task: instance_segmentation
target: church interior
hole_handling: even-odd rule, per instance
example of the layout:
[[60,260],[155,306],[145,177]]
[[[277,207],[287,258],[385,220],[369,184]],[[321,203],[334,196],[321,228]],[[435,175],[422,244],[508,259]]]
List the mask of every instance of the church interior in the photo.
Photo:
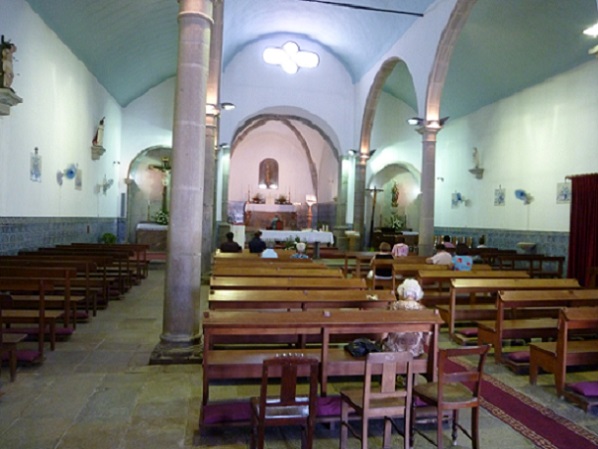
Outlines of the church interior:
[[[304,295],[315,289],[332,308],[327,291],[351,278],[383,300],[389,284],[373,292],[366,277],[371,259],[383,242],[408,244],[410,263],[423,264],[446,234],[495,270],[521,271],[523,261],[531,260],[526,277],[541,279],[538,290],[552,289],[551,282],[574,281],[562,290],[583,289],[589,306],[598,306],[598,236],[595,230],[598,197],[590,195],[586,214],[579,214],[575,196],[588,180],[590,193],[597,191],[598,4],[596,0],[67,0],[0,0],[2,67],[0,79],[0,337],[9,326],[17,278],[38,279],[31,261],[17,267],[14,259],[48,251],[47,258],[67,258],[49,250],[79,245],[95,268],[101,264],[98,246],[129,248],[130,276],[91,296],[88,281],[84,298],[66,310],[56,323],[57,341],[39,345],[38,336],[0,340],[0,446],[10,448],[91,448],[249,447],[252,432],[248,423],[212,427],[209,413],[233,413],[209,406],[209,401],[259,394],[259,381],[221,372],[214,386],[208,385],[208,329],[229,313],[247,326],[255,311],[213,310],[211,301],[218,290],[218,270],[239,283],[228,291],[236,297],[243,288],[267,292],[269,279],[242,287],[249,270],[277,277],[299,240],[306,242],[311,271],[294,265]],[[597,409],[555,394],[554,376],[542,370],[534,384],[528,375],[498,362],[496,342],[485,364],[486,384],[509,394],[481,405],[480,448],[598,447]],[[244,263],[218,253],[227,232],[245,249],[258,230],[280,260]],[[266,448],[302,448],[302,433],[292,427],[266,431]],[[554,420],[529,426],[521,414],[499,412],[506,397]],[[428,334],[440,349],[462,347],[440,307],[441,327]],[[314,448],[339,447],[339,425],[317,422]],[[577,382],[597,382],[594,357],[590,369],[573,369],[565,375]],[[504,339],[505,352],[528,352],[529,337]],[[379,420],[370,427],[370,447],[382,446],[386,429]],[[328,386],[333,398],[360,376],[344,378],[345,371]],[[479,245],[504,252],[506,263],[474,251]],[[16,346],[30,355],[13,369],[9,360]],[[437,425],[420,419],[415,425],[434,440]],[[556,341],[558,308],[550,316],[553,334],[541,341]],[[83,254],[68,259],[67,270],[80,270]],[[544,257],[550,268],[538,275],[533,264]],[[434,447],[418,433],[413,448]],[[393,447],[407,446],[406,438],[393,434]],[[332,282],[315,268],[342,274]],[[473,412],[464,411],[460,420],[468,428]],[[476,447],[467,438],[459,439],[459,447]],[[51,273],[47,259],[36,273]],[[445,444],[449,444],[450,424],[444,425]],[[78,292],[76,276],[68,287]],[[346,447],[361,447],[351,437]]]

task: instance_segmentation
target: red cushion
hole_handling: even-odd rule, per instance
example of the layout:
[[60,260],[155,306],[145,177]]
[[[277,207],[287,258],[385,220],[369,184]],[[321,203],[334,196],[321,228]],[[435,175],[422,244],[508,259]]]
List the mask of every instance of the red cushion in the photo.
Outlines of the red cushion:
[[530,357],[528,351],[519,351],[515,352],[512,352],[507,355],[508,359],[514,362],[518,363],[522,363],[529,362]]
[[341,404],[341,400],[340,396],[328,396],[326,397],[318,397],[317,404],[317,416],[321,417],[340,416]]
[[598,381],[586,381],[582,382],[567,384],[567,388],[583,396],[590,397],[598,397]]

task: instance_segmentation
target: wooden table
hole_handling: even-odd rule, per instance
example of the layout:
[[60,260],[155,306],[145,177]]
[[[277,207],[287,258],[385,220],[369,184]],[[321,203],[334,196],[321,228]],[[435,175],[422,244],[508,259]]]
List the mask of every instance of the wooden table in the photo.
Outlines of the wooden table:
[[449,329],[449,334],[453,339],[456,317],[456,299],[458,295],[468,294],[472,297],[477,294],[496,294],[501,290],[536,290],[582,288],[576,279],[509,279],[501,278],[499,279],[455,279],[451,280],[450,297],[448,308],[448,314],[442,318],[447,322]]
[[245,277],[212,277],[210,281],[210,288],[214,290],[221,289],[239,289],[243,290],[256,289],[262,290],[271,289],[279,290],[283,289],[312,290],[335,289],[349,289],[366,290],[366,284],[364,279],[326,278],[289,278],[285,277],[269,278]]
[[[204,349],[203,356],[203,383],[202,410],[199,423],[203,422],[203,408],[209,403],[209,389],[210,381],[228,379],[257,379],[261,377],[262,363],[264,359],[280,352],[301,352],[318,357],[321,362],[321,395],[326,396],[328,376],[346,376],[363,375],[365,358],[354,358],[341,347],[330,347],[331,336],[343,335],[414,331],[431,333],[427,357],[418,359],[415,364],[415,372],[427,374],[428,379],[434,380],[437,360],[438,334],[442,321],[436,312],[429,309],[420,311],[349,310],[286,312],[211,311],[204,313],[203,324]],[[228,349],[215,346],[223,337],[227,341],[236,338],[242,342],[245,336],[268,336],[274,338],[283,335],[288,335],[302,341],[309,336],[318,339],[321,344],[319,348],[297,349],[280,348],[276,349]]]
[[[209,309],[214,310],[287,309],[285,310],[298,309],[304,310],[317,308],[321,309],[358,308],[362,309],[377,308],[388,309],[396,299],[393,293],[389,291],[337,290],[217,290],[210,293],[209,300]],[[368,299],[373,295],[377,296],[377,300]]]

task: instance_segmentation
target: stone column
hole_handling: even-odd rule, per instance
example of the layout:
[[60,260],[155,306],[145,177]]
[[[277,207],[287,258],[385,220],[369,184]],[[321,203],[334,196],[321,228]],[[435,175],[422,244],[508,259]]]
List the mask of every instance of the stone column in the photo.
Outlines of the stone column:
[[216,151],[219,135],[219,108],[220,98],[219,94],[222,52],[223,12],[223,0],[213,0],[213,10],[212,14],[213,22],[212,31],[210,37],[209,68],[207,84],[206,103],[214,106],[209,108],[206,115],[206,129],[204,179],[203,217],[202,224],[202,246],[203,250],[201,258],[202,278],[206,278],[210,269],[211,255],[216,246],[215,231],[216,216],[214,212],[215,206],[216,184],[217,180],[216,173]]
[[365,240],[365,228],[364,224],[365,220],[365,193],[366,167],[368,158],[367,154],[362,153],[359,160],[356,165],[355,170],[355,183],[354,206],[354,218],[353,229],[360,234],[360,241],[359,250],[362,250]]
[[424,127],[417,131],[423,134],[422,145],[422,162],[421,193],[422,191],[420,210],[419,239],[419,255],[428,256],[432,254],[434,249],[434,211],[435,189],[435,161],[436,139],[437,134],[440,129],[439,127]]
[[160,343],[152,354],[151,363],[163,363],[199,361],[200,348],[198,344],[200,339],[199,313],[202,240],[202,229],[205,150],[205,110],[212,7],[212,0],[179,0],[179,44],[173,130],[170,220],[168,233],[163,330]]
[[336,207],[336,215],[334,232],[336,237],[336,244],[339,249],[345,251],[349,249],[347,239],[345,232],[347,229],[347,222],[346,218],[347,210],[349,168],[351,165],[350,156],[343,156],[340,163],[339,170],[339,180],[337,192]]

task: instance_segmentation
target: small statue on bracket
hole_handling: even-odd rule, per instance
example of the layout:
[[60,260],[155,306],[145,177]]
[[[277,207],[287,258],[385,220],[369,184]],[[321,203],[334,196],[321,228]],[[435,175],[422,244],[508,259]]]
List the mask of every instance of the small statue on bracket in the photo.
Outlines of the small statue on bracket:
[[0,46],[2,58],[2,62],[0,82],[0,87],[9,89],[14,92],[14,91],[11,87],[14,78],[13,63],[13,54],[17,51],[17,47],[12,42],[4,40],[4,35],[1,36]]
[[472,159],[473,159],[474,168],[470,169],[469,172],[473,174],[476,178],[477,179],[482,179],[483,177],[484,170],[481,166],[480,159],[480,155],[478,150],[476,146],[473,149]]

